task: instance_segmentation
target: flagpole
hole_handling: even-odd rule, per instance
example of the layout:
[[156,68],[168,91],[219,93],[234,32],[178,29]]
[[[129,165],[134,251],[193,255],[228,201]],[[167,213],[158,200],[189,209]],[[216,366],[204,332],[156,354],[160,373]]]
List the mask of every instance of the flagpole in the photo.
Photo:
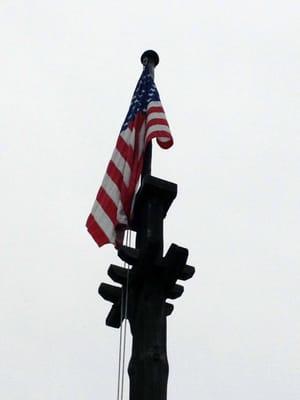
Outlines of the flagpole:
[[[141,185],[136,195],[131,224],[131,229],[136,232],[135,247],[121,246],[118,251],[118,255],[123,261],[133,267],[127,270],[116,265],[109,265],[108,274],[112,280],[122,286],[113,286],[102,282],[99,288],[99,294],[113,304],[105,323],[110,327],[120,328],[123,319],[128,318],[132,335],[132,351],[128,369],[130,384],[130,400],[167,400],[167,388],[169,368],[167,353],[167,316],[172,313],[173,305],[165,300],[170,299],[174,300],[182,295],[184,287],[177,284],[177,280],[186,280],[191,278],[196,270],[192,267],[187,265],[188,249],[172,244],[164,255],[164,238],[163,232],[164,220],[171,205],[177,194],[177,184],[151,176],[151,148],[148,144],[146,151]],[[141,60],[143,65],[149,67],[150,72],[154,78],[154,69],[159,61],[158,54],[151,50],[143,53]],[[124,313],[124,306],[125,292],[127,296],[126,317]]]
[[[158,55],[155,51],[151,50],[147,50],[142,54],[141,58],[141,62],[145,68],[147,66],[151,75],[154,81],[154,70],[157,65],[158,65],[159,61],[159,57]],[[142,178],[143,178],[147,175],[151,175],[152,150],[152,143],[150,142],[147,146],[145,150],[143,167],[142,174]]]

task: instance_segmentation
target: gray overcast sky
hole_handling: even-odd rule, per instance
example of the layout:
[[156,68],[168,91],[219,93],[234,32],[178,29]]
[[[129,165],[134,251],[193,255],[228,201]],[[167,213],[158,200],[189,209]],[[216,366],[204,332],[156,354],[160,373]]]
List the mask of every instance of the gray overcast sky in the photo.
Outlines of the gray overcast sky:
[[300,156],[299,129],[299,5],[294,1],[162,1],[158,2],[79,0],[8,1],[0,0],[0,176],[1,180],[0,381],[0,398],[7,400],[79,400],[114,399],[116,390],[118,331],[106,327],[104,323],[110,305],[97,296],[100,281],[110,282],[106,274],[109,263],[119,263],[112,245],[98,249],[84,227],[141,70],[139,58],[143,50],[153,47],[160,54],[161,62],[156,71],[156,81],[175,141],[173,149],[164,151],[155,146],[153,171],[155,175],[178,183],[179,193],[167,217],[165,233],[166,249],[172,242],[190,248],[189,263],[197,267],[197,275],[185,284],[185,295],[176,301],[175,311],[168,321],[169,341],[168,350],[170,366],[169,399],[238,400],[295,400],[300,398],[299,249]]

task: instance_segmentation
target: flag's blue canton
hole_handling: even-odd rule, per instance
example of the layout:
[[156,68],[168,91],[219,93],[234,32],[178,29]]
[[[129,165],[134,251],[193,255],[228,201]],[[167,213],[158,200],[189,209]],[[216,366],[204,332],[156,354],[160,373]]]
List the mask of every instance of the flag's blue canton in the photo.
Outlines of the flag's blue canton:
[[122,127],[122,131],[127,128],[130,121],[134,119],[135,116],[139,111],[146,112],[148,104],[152,101],[160,101],[159,94],[156,87],[152,77],[149,72],[148,68],[145,68],[141,76],[134,93],[128,113],[124,123]]

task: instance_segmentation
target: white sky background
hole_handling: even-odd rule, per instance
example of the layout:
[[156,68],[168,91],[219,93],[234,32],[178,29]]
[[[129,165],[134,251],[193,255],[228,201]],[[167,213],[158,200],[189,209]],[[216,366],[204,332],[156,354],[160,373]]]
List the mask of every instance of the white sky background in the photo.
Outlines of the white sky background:
[[179,193],[166,219],[165,240],[167,248],[171,242],[190,248],[189,263],[197,268],[196,276],[186,283],[184,296],[176,301],[174,314],[168,319],[169,399],[238,400],[295,400],[300,397],[299,292],[299,204],[300,200],[299,179],[300,158],[299,127],[299,9],[294,1],[162,1],[158,2],[79,0],[10,1],[0,0],[0,177],[1,181],[0,378],[0,397],[4,400],[80,400],[114,399],[116,395],[118,331],[104,325],[110,305],[97,295],[99,282],[111,282],[105,274],[110,263],[119,263],[112,245],[99,249],[87,233],[84,226],[128,108],[131,96],[142,69],[139,59],[143,49],[154,48],[162,60],[156,70],[156,81],[175,140],[175,146],[167,152],[154,147],[153,174],[178,183]]

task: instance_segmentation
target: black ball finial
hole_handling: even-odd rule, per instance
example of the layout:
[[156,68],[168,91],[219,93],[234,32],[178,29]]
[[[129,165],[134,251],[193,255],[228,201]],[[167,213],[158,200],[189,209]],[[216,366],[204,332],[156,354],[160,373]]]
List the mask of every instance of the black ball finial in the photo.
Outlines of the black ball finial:
[[159,57],[157,53],[153,50],[148,50],[144,52],[141,57],[141,63],[145,66],[149,64],[150,63],[154,65],[155,68],[158,65],[159,61]]

